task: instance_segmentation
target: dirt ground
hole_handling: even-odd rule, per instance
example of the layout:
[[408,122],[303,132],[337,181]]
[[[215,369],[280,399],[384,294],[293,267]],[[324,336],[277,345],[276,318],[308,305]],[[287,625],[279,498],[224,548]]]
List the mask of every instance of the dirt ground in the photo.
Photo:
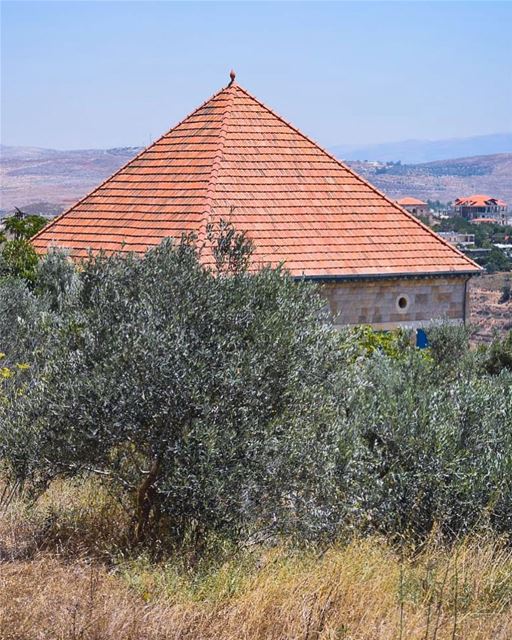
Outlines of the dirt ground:
[[508,331],[512,330],[512,298],[507,302],[501,303],[502,289],[507,281],[512,284],[512,273],[499,273],[490,275],[484,275],[474,278],[470,285],[470,297],[471,323],[478,328],[475,337],[476,341],[486,343],[490,342],[496,333],[503,335]]

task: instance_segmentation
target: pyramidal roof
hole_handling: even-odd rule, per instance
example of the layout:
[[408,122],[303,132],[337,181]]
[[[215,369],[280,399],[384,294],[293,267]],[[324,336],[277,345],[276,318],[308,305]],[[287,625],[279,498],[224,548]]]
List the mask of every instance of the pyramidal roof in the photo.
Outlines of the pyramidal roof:
[[207,224],[223,218],[254,241],[253,264],[284,264],[292,274],[322,278],[404,274],[467,273],[480,271],[478,266],[260,102],[233,81],[58,218],[33,238],[33,245],[40,254],[54,246],[66,248],[72,257],[83,257],[91,250],[144,252],[169,236],[179,238],[183,232],[193,232],[205,242]]

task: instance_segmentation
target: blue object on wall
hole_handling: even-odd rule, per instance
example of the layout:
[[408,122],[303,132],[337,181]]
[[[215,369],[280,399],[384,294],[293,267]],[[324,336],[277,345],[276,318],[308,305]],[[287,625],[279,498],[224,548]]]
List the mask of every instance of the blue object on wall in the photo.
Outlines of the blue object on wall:
[[421,349],[426,348],[430,345],[428,345],[428,340],[427,335],[424,329],[417,329],[416,334],[416,347],[420,348]]

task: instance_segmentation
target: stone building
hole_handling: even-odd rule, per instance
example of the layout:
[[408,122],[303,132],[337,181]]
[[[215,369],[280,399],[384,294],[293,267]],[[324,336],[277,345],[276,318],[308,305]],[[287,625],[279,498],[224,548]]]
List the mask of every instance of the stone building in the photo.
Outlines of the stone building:
[[438,235],[447,241],[451,244],[462,250],[473,249],[475,248],[475,234],[471,234],[467,233],[452,231],[448,231],[444,232],[438,232]]
[[488,221],[503,224],[507,224],[508,217],[507,208],[507,203],[501,199],[482,194],[475,194],[470,196],[458,198],[453,202],[452,209],[453,213],[470,221]]
[[427,203],[419,199],[412,197],[405,197],[396,201],[399,205],[410,213],[416,216],[422,216],[427,217],[429,214],[429,209]]
[[253,266],[284,263],[293,276],[322,283],[337,325],[371,324],[384,329],[400,326],[423,327],[437,318],[460,322],[467,318],[467,281],[481,268],[399,206],[238,85],[233,77],[229,84],[49,225],[32,240],[37,252],[43,253],[53,246],[66,248],[74,259],[86,256],[89,250],[144,252],[168,237],[180,237],[183,232],[195,232],[204,262],[212,260],[206,231],[208,224],[222,219],[232,222],[237,229],[246,231],[255,244]]

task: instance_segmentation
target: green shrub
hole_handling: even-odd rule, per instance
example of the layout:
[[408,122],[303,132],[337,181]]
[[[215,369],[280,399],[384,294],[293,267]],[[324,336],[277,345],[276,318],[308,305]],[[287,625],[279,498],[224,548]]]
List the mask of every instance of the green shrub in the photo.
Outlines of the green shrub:
[[287,534],[301,541],[340,537],[353,532],[383,532],[391,536],[411,535],[424,540],[434,529],[451,538],[478,527],[506,533],[512,529],[512,373],[510,366],[511,338],[480,350],[469,350],[469,331],[465,327],[440,325],[429,329],[430,349],[420,351],[411,345],[407,333],[377,333],[366,327],[336,332],[321,314],[324,303],[313,286],[293,280],[283,269],[246,270],[250,251],[242,237],[227,227],[218,230],[216,272],[203,267],[191,238],[176,243],[166,242],[141,258],[130,255],[92,256],[76,269],[62,256],[50,255],[38,265],[33,286],[11,277],[0,283],[0,342],[9,371],[22,361],[31,365],[23,374],[23,393],[7,379],[0,411],[0,458],[13,479],[41,492],[53,478],[95,475],[107,479],[131,511],[134,541],[158,539],[202,551],[208,540],[224,540],[229,544]]
[[18,209],[17,210],[16,214],[4,219],[4,225],[5,231],[11,235],[16,240],[28,240],[45,227],[48,223],[48,219],[39,215],[26,215]]
[[31,283],[35,280],[38,261],[38,257],[29,240],[49,222],[46,218],[36,215],[26,215],[18,209],[16,214],[3,220],[6,234],[0,234],[0,277],[11,276],[24,279]]
[[501,291],[501,295],[499,301],[500,304],[504,304],[508,302],[508,301],[512,299],[512,285],[510,281],[511,280],[506,280],[503,286]]
[[32,246],[27,240],[20,239],[6,241],[3,245],[0,257],[0,278],[8,276],[24,279],[29,282],[33,282],[35,280],[38,261],[38,257]]
[[385,331],[374,331],[370,325],[364,325],[354,329],[354,331],[357,341],[366,354],[370,355],[378,351],[383,353],[393,358],[398,358],[403,356],[412,345],[412,338],[411,333],[405,330]]
[[451,325],[440,323],[429,328],[427,332],[430,352],[435,364],[440,365],[452,366],[456,367],[458,362],[466,355],[469,349],[470,329],[464,325]]
[[512,331],[509,331],[506,337],[502,339],[498,336],[495,337],[486,354],[484,365],[488,373],[496,375],[505,369],[512,372]]
[[68,284],[38,293],[48,310],[40,316],[52,329],[39,326],[34,332],[46,340],[30,389],[10,410],[4,456],[11,460],[12,473],[26,475],[43,486],[54,477],[93,473],[107,476],[133,498],[137,539],[142,539],[150,526],[164,521],[176,540],[182,540],[193,529],[199,541],[211,530],[237,537],[259,522],[285,529],[289,520],[306,527],[305,519],[297,519],[297,512],[306,514],[320,489],[316,478],[329,474],[331,467],[325,463],[337,409],[327,390],[335,372],[336,334],[321,318],[322,300],[310,284],[297,284],[281,269],[264,269],[253,274],[242,270],[225,277],[202,267],[190,239],[177,244],[166,242],[140,259],[133,256],[94,257],[84,262],[69,284],[66,268],[60,272]]
[[440,379],[436,366],[414,353],[405,359],[394,360],[378,355],[367,364],[364,382],[353,401],[351,424],[356,444],[351,462],[351,484],[349,494],[352,505],[351,513],[356,527],[393,534],[409,534],[424,537],[437,526],[450,537],[479,526],[491,526],[503,532],[509,531],[512,523],[512,377],[507,371],[496,377],[482,376],[478,367],[449,379]]

